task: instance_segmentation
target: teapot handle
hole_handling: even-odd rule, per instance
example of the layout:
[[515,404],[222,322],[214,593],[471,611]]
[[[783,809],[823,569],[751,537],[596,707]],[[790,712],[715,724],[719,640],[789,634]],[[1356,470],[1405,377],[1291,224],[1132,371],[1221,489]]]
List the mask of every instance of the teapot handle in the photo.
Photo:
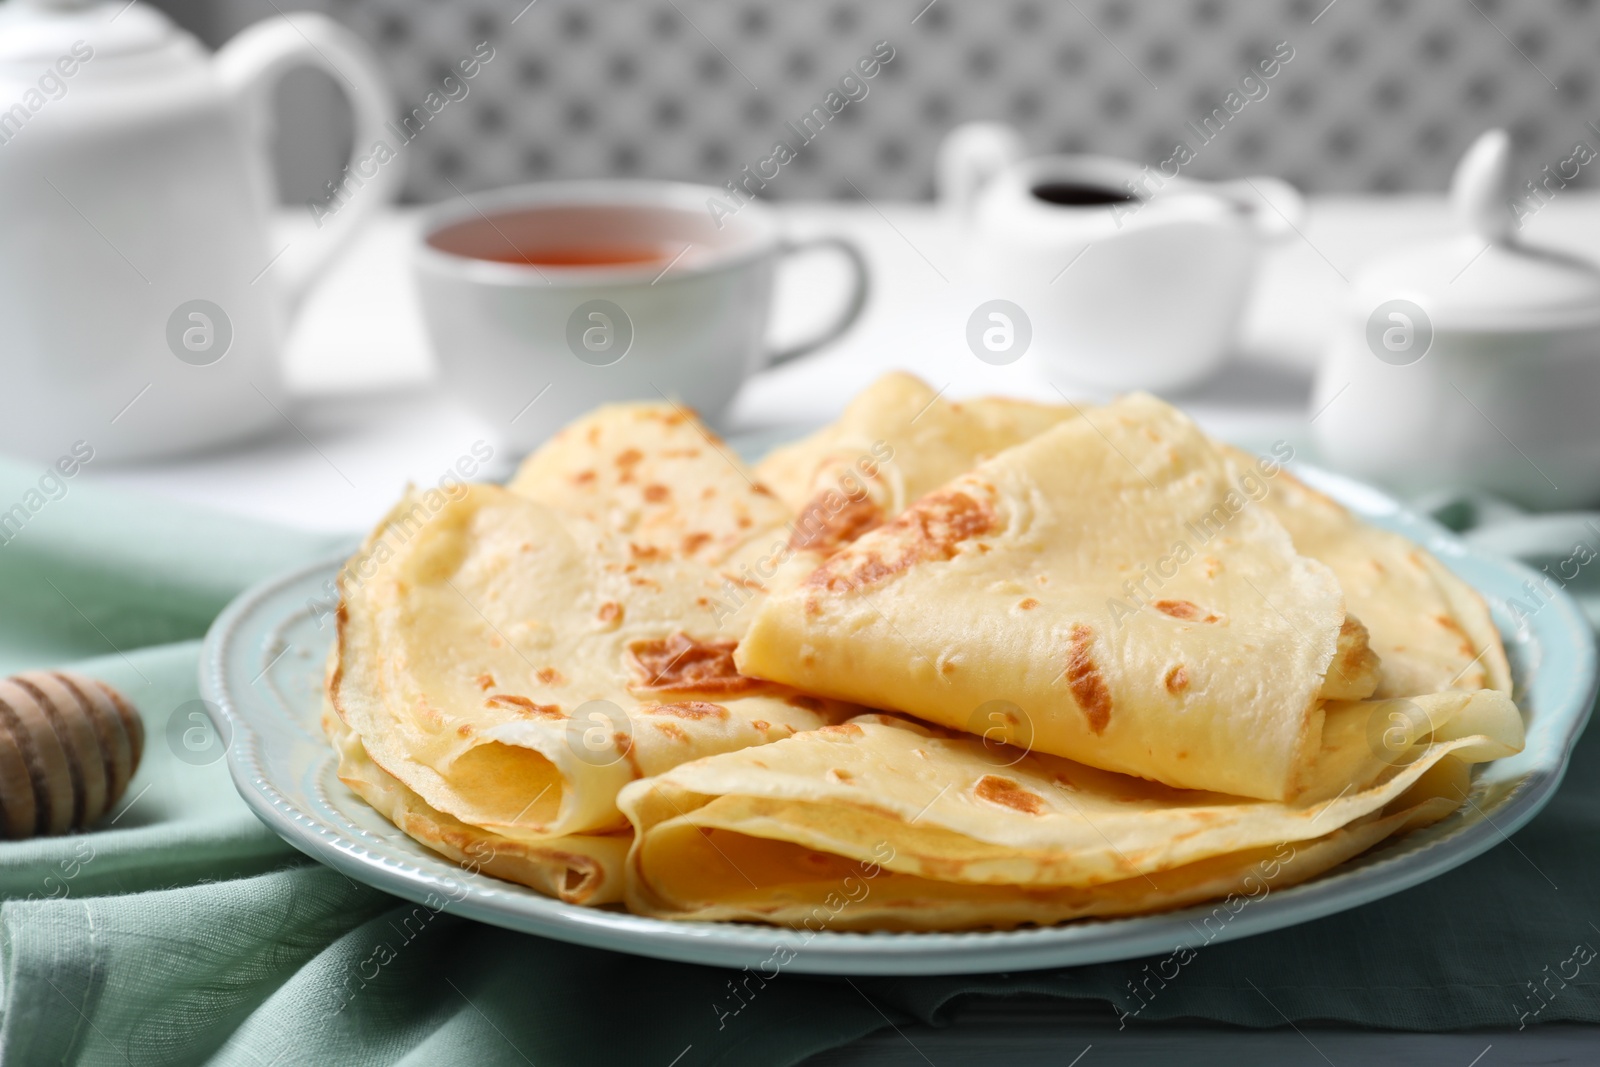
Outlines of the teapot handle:
[[349,98],[354,120],[351,154],[338,180],[348,189],[346,201],[316,219],[316,230],[288,242],[274,268],[291,307],[297,306],[312,284],[329,266],[379,207],[395,199],[402,174],[402,159],[393,147],[380,158],[375,146],[389,144],[383,122],[393,112],[393,99],[373,53],[356,35],[326,16],[309,12],[297,12],[251,25],[225,44],[216,55],[216,68],[226,91],[234,97],[265,158],[273,111],[273,92],[280,78],[291,69],[307,66],[323,69],[341,85]]

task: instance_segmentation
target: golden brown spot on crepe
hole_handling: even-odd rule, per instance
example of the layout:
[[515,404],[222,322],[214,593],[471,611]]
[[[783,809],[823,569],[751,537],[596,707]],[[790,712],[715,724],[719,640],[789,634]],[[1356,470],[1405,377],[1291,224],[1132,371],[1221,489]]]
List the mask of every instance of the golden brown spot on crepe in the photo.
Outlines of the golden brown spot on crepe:
[[481,691],[486,691],[494,687],[496,683],[492,674],[486,673],[482,673],[474,679]]
[[823,726],[819,732],[822,734],[845,737],[859,737],[864,736],[864,732],[860,726],[852,723]]
[[708,486],[702,490],[701,497],[703,499],[709,499],[717,494],[715,487]]
[[460,737],[465,738],[470,738],[474,732],[471,724],[464,723],[457,727],[457,732]]
[[766,731],[771,728],[771,724],[763,720],[753,720],[751,724],[753,728],[759,731]]
[[685,555],[691,555],[712,540],[712,535],[702,532],[695,532],[685,536],[682,545]]
[[556,669],[552,667],[540,668],[536,673],[539,680],[545,684],[562,684],[565,680],[561,673]]
[[599,620],[607,624],[615,624],[620,622],[623,616],[623,608],[619,603],[611,601],[603,602],[598,611]]
[[690,701],[650,706],[643,709],[648,714],[666,714],[689,720],[716,719],[726,719],[729,713],[725,707],[714,703]]
[[628,761],[633,778],[637,779],[645,777],[637,760],[633,740],[629,734],[620,731],[613,734],[613,740],[616,747]]
[[641,587],[649,586],[660,589],[660,584],[653,579],[641,576],[630,577],[630,584]]
[[747,516],[741,515],[737,520],[737,524],[740,529],[748,529],[753,525],[753,521]]
[[1190,601],[1181,599],[1164,599],[1152,603],[1157,610],[1169,616],[1188,621],[1200,621],[1211,623],[1219,621],[1219,616],[1202,608]]
[[766,485],[759,483],[753,483],[751,488],[754,494],[771,497],[775,495]]
[[645,500],[651,503],[660,503],[670,498],[670,488],[661,484],[653,483],[644,487],[642,492]]
[[831,768],[827,773],[827,777],[836,782],[843,783],[847,783],[853,779],[854,775],[846,770],[835,768]]
[[600,430],[598,426],[592,426],[588,429],[587,436],[589,445],[597,445],[600,438]]
[[629,547],[631,559],[648,561],[664,558],[665,554],[659,546],[651,545],[643,546],[630,542]]
[[617,467],[626,469],[638,463],[643,459],[643,455],[641,451],[635,448],[630,447],[617,455],[615,462]]
[[1039,605],[1039,601],[1034,598],[1030,597],[1021,601],[1018,606],[1022,610],[1031,610]]
[[690,738],[684,731],[673,723],[667,722],[658,722],[653,724],[656,729],[674,741],[688,743]]
[[980,799],[1030,815],[1041,814],[1047,809],[1043,797],[1024,788],[1012,779],[993,775],[984,775],[975,785],[974,794]]
[[1187,689],[1189,682],[1189,677],[1184,665],[1179,664],[1169,670],[1165,678],[1165,687],[1169,693],[1175,694]]
[[[882,524],[883,518],[881,508],[868,497],[847,498],[832,490],[825,490],[817,495],[801,509],[788,544],[793,550],[812,550],[829,554]],[[842,504],[836,507],[831,503],[835,500],[843,500]]]
[[738,693],[759,687],[763,683],[739,674],[733,662],[734,641],[701,641],[679,631],[668,637],[635,642],[628,648],[627,661],[636,679],[634,688],[657,692],[679,692]]
[[593,482],[596,478],[596,472],[591,469],[586,469],[575,474],[572,480],[577,484],[581,485]]
[[690,458],[697,457],[701,454],[699,449],[695,448],[683,448],[679,449],[666,449],[661,451],[660,456],[672,458]]
[[528,697],[511,694],[495,694],[485,700],[485,707],[505,707],[518,710],[519,714],[558,718],[564,717],[559,705],[537,703]]
[[1215,577],[1222,569],[1222,565],[1221,561],[1213,557],[1206,557],[1204,560],[1206,577],[1210,578]]
[[1092,657],[1095,634],[1091,627],[1081,623],[1074,624],[1070,632],[1070,646],[1065,676],[1072,694],[1084,713],[1091,731],[1098,735],[1103,733],[1109,721],[1112,708],[1111,696],[1103,676]]
[[930,494],[904,512],[885,528],[888,541],[900,550],[897,557],[887,561],[875,550],[860,554],[845,552],[835,556],[817,568],[805,583],[810,586],[819,586],[831,592],[842,592],[889,577],[923,561],[944,561],[954,557],[958,545],[993,529],[997,518],[989,506],[960,491],[943,491]]

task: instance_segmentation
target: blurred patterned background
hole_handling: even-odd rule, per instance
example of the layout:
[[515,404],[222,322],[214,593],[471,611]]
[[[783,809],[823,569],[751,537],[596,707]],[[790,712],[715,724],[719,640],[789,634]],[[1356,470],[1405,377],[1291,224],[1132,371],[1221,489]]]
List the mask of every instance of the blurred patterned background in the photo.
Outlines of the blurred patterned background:
[[[720,184],[770,153],[786,122],[809,112],[875,42],[887,40],[896,52],[862,100],[850,104],[763,193],[774,198],[856,196],[929,197],[936,145],[951,125],[971,119],[1001,119],[1019,127],[1036,150],[1092,151],[1156,163],[1170,155],[1176,138],[1219,106],[1253,64],[1287,41],[1294,57],[1198,156],[1192,175],[1272,173],[1315,192],[1439,190],[1459,152],[1486,126],[1504,124],[1514,132],[1523,179],[1570,157],[1577,141],[1600,148],[1600,101],[1593,76],[1600,53],[1600,15],[1593,0],[1195,0],[1140,3],[1117,0],[910,0],[868,3],[581,0],[326,0],[291,4],[334,15],[372,43],[387,63],[402,114],[417,106],[480,41],[492,45],[495,57],[410,145],[407,196],[421,201],[523,180],[608,175],[674,177]],[[301,148],[279,160],[284,200],[312,199],[343,157],[348,128],[331,81],[308,71],[284,88],[283,128]],[[276,0],[157,0],[212,45],[281,8]]]

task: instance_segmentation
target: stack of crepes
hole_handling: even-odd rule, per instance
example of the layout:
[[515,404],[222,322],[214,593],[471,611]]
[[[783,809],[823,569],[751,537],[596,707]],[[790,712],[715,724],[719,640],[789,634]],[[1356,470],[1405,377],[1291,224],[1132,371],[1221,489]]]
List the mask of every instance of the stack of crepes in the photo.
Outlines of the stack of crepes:
[[613,904],[659,918],[756,921],[844,929],[972,929],[1144,912],[1304,881],[1396,834],[1444,818],[1466,800],[1472,764],[1518,752],[1523,738],[1503,649],[1481,598],[1418,545],[1364,523],[1281,468],[1210,440],[1177,410],[1141,394],[1088,410],[997,399],[950,403],[915,378],[896,373],[859,394],[838,422],[748,468],[689,414],[669,403],[608,406],[575,423],[530,457],[509,487],[473,486],[403,499],[341,575],[340,636],[329,665],[325,724],[341,755],[341,778],[409,835],[458,861],[578,904]]

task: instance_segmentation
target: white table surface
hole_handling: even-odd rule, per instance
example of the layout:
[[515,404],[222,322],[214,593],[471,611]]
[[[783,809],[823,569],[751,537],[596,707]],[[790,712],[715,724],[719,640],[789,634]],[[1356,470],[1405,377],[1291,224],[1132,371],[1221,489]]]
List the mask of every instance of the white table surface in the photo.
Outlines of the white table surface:
[[[355,532],[372,524],[409,480],[433,481],[476,440],[496,441],[493,428],[450,399],[440,386],[408,270],[408,251],[417,215],[401,210],[376,220],[309,297],[291,332],[284,355],[286,377],[299,398],[280,434],[259,442],[181,461],[119,468],[96,463],[91,479],[308,529]],[[1074,395],[1091,396],[1050,372],[1045,355],[1034,350],[1009,367],[976,361],[964,343],[964,325],[972,305],[955,281],[961,257],[959,234],[930,204],[789,203],[780,207],[794,234],[844,233],[862,244],[874,274],[871,301],[854,331],[822,352],[751,379],[721,427],[727,432],[819,423],[834,415],[849,396],[891,367],[913,370],[954,397],[994,392],[1057,401],[1052,381]],[[1346,281],[1364,261],[1406,242],[1451,233],[1453,225],[1442,197],[1312,199],[1303,233],[1268,252],[1243,323],[1237,357],[1206,384],[1172,397],[1218,435],[1250,443],[1304,437],[1311,370],[1337,315]],[[780,277],[772,332],[778,338],[804,335],[808,324],[827,317],[843,295],[843,271],[822,254],[787,265]],[[1529,221],[1525,237],[1589,256],[1600,255],[1600,194],[1569,192],[1547,206]],[[507,473],[518,457],[499,448],[493,473]],[[308,225],[298,212],[284,220],[286,228]]]

